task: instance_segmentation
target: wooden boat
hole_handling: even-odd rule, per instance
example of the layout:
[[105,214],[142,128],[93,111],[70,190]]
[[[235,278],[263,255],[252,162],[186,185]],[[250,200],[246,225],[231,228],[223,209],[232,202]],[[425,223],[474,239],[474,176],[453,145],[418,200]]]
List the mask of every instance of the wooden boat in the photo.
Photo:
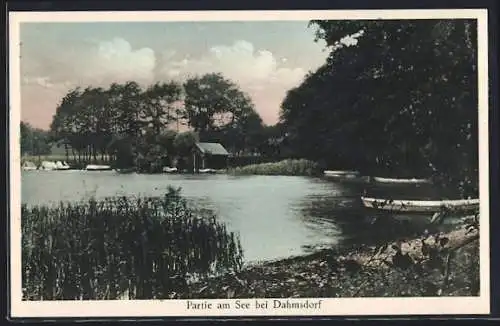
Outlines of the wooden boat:
[[324,173],[325,176],[349,176],[353,175],[354,176],[358,176],[360,172],[356,171],[343,171],[325,170]]
[[441,211],[443,208],[460,211],[469,211],[479,209],[479,199],[448,200],[438,200],[434,201],[426,200],[393,200],[364,197],[362,195],[361,199],[365,207],[388,211],[415,212],[430,212],[432,213]]
[[93,165],[91,164],[86,166],[85,170],[90,171],[107,171],[111,170],[111,166],[107,165]]
[[373,179],[372,179],[375,183],[386,184],[428,184],[432,183],[432,179],[419,179],[413,178],[409,179],[391,178],[377,177],[373,177]]
[[208,169],[199,169],[198,171],[199,173],[208,174],[215,174],[217,171],[214,169],[206,168]]
[[168,173],[174,173],[178,172],[178,169],[175,167],[163,167],[163,172]]
[[26,171],[37,170],[37,167],[33,162],[27,161],[22,164],[22,169]]
[[361,176],[358,171],[324,171],[324,176],[329,179],[332,180],[343,183],[350,183],[365,184],[370,183],[370,177],[366,176]]
[[70,168],[70,166],[65,162],[58,161],[54,164],[56,164],[56,166],[55,170],[69,170]]
[[57,170],[57,166],[55,162],[49,161],[42,161],[40,166],[39,169],[40,170],[44,170],[48,171]]

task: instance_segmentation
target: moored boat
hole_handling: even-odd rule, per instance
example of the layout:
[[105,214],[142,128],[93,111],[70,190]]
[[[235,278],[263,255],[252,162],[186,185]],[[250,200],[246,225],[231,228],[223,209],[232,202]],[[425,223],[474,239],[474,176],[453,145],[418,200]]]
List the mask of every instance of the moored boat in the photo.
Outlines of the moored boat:
[[214,169],[206,168],[208,169],[199,169],[198,171],[199,173],[208,174],[215,174],[217,171]]
[[163,167],[163,172],[168,173],[174,173],[178,172],[178,169],[175,167]]
[[22,164],[22,169],[26,171],[35,170],[37,170],[37,167],[33,162],[27,161]]
[[39,169],[40,170],[46,170],[48,171],[57,170],[57,166],[55,162],[49,161],[42,161],[40,166]]
[[95,165],[91,164],[86,166],[85,170],[90,171],[108,171],[112,169],[111,166],[107,165]]
[[428,178],[424,179],[410,178],[412,179],[396,178],[372,177],[373,182],[381,184],[428,184],[432,183],[432,180]]
[[479,199],[442,200],[395,200],[375,198],[365,197],[362,196],[361,199],[365,207],[388,211],[413,212],[430,212],[432,213],[441,211],[443,209],[448,209],[460,211],[469,211],[479,209]]
[[325,170],[324,173],[325,176],[359,176],[360,173],[357,171],[346,171],[336,170],[338,171],[332,170]]
[[69,170],[70,168],[70,166],[65,162],[57,161],[55,164],[55,170]]
[[370,177],[368,176],[361,176],[359,172],[357,171],[330,171],[326,170],[328,171],[324,171],[324,174],[325,178],[343,183],[354,183],[365,184],[370,183]]

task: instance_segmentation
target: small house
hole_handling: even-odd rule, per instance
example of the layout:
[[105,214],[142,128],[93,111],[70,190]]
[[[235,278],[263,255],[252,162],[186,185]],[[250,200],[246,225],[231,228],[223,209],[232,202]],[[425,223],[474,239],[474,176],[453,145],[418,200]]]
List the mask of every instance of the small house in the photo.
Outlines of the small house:
[[193,152],[193,170],[196,171],[207,169],[223,169],[227,168],[228,157],[229,155],[228,151],[219,143],[212,143],[202,142],[200,143],[196,143]]

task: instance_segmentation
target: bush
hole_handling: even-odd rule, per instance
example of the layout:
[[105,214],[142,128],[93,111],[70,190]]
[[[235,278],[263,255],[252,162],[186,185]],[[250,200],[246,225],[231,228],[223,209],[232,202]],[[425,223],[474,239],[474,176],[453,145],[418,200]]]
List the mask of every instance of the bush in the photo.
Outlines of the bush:
[[261,164],[266,163],[271,163],[276,160],[275,158],[266,156],[232,156],[228,158],[228,166],[231,168],[241,167],[249,165]]
[[270,163],[254,164],[236,168],[232,170],[234,174],[247,175],[276,175],[299,176],[315,176],[321,174],[321,169],[318,163],[303,159],[288,159],[278,162]]
[[242,250],[237,235],[227,231],[225,225],[217,222],[214,218],[197,218],[180,195],[179,190],[170,189],[163,198],[110,198],[99,201],[93,199],[75,204],[63,203],[53,207],[39,206],[29,207],[22,205],[22,246],[23,296],[24,300],[116,299],[125,294],[131,299],[167,298],[173,293],[185,290],[189,276],[204,276],[229,270],[240,270],[242,266]]

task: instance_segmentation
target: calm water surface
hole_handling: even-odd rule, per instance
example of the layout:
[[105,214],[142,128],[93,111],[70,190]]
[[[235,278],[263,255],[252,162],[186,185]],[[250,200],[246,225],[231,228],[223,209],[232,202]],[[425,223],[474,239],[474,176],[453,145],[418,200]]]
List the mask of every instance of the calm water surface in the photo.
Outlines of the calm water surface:
[[[214,211],[220,220],[226,223],[229,230],[239,233],[244,251],[245,259],[249,262],[277,259],[306,253],[317,248],[341,245],[366,243],[394,236],[393,223],[374,223],[373,214],[362,209],[359,197],[362,190],[359,185],[346,185],[319,178],[272,176],[185,175],[167,175],[119,174],[113,171],[99,172],[77,171],[25,171],[22,175],[21,194],[22,202],[30,205],[58,203],[60,201],[77,201],[94,196],[98,198],[113,196],[133,195],[156,196],[164,194],[168,186],[181,187],[183,195],[188,198],[191,204]],[[409,196],[418,197],[418,191],[410,190]]]

